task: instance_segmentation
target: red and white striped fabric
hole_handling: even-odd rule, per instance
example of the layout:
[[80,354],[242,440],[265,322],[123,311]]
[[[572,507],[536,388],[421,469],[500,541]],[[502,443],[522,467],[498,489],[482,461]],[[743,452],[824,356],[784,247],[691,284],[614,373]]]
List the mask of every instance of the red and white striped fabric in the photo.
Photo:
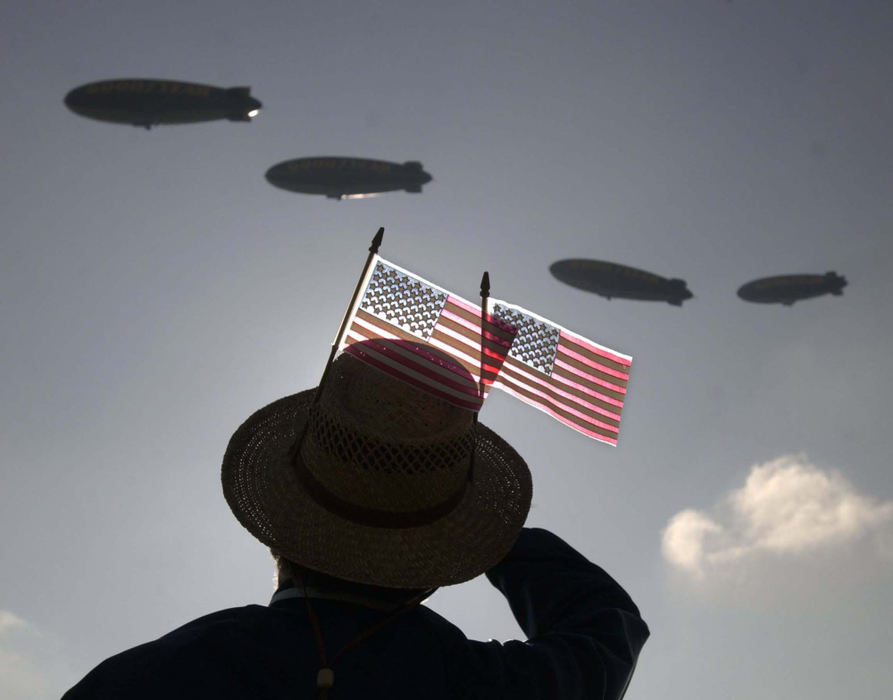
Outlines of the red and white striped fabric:
[[517,334],[494,386],[547,413],[568,426],[594,439],[616,446],[621,412],[623,406],[632,358],[593,342],[520,307],[495,299],[489,305],[492,315],[517,329]]
[[[347,330],[339,348],[397,377],[461,407],[476,411],[480,408],[489,388],[497,377],[513,340],[515,329],[508,324],[490,316],[485,319],[482,339],[480,306],[451,293],[376,255],[364,281],[357,302],[350,312]],[[416,345],[419,341],[447,355],[456,363],[452,364]]]

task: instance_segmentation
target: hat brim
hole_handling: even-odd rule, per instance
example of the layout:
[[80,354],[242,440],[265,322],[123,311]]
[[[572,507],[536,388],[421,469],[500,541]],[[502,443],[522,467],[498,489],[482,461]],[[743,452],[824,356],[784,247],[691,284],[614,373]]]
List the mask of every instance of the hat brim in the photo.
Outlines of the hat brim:
[[315,390],[309,390],[279,399],[251,415],[232,436],[224,456],[221,476],[224,495],[236,517],[255,537],[285,557],[304,566],[349,581],[396,588],[429,588],[467,581],[492,567],[505,556],[513,545],[526,518],[532,495],[530,471],[521,456],[493,431],[478,422],[473,477],[461,500],[450,513],[427,525],[404,528],[375,527],[354,522],[325,509],[306,492],[289,460],[290,450],[304,428]]

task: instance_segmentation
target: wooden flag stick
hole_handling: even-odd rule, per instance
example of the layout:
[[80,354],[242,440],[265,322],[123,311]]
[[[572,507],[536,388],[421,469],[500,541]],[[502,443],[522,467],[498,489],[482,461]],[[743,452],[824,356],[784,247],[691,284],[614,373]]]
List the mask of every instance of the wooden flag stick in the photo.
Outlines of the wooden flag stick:
[[[329,357],[326,363],[322,376],[314,394],[311,409],[316,406],[320,398],[322,389],[326,381],[336,354],[342,340],[353,309],[361,290],[369,268],[382,243],[384,231],[384,227],[380,227],[372,240],[364,267],[355,288],[347,310],[343,317],[338,333],[332,345]],[[293,445],[290,452],[290,459],[292,463],[296,460],[308,428],[310,421],[308,417],[300,436]]]
[[[484,362],[485,358],[484,345],[485,324],[488,313],[487,309],[490,292],[490,284],[488,271],[484,271],[481,280],[480,287],[481,309],[481,328],[479,382],[479,392],[482,404],[483,402],[485,393],[484,384]],[[475,460],[477,437],[478,432],[477,429],[479,410],[473,412],[473,430],[472,434],[474,439],[468,475],[469,483],[473,480],[475,468]]]
[[480,356],[480,371],[479,388],[482,402],[485,394],[484,385],[484,365],[485,355],[484,346],[486,321],[488,314],[488,301],[490,294],[490,283],[488,271],[484,271],[482,277],[480,285],[481,311],[481,333]]
[[346,313],[343,318],[337,335],[331,348],[330,354],[314,396],[312,404],[315,406],[319,399],[325,382],[337,351],[343,338],[353,308],[356,302],[370,266],[382,243],[384,231],[384,227],[380,227],[374,237],[368,250],[369,254],[354,291]]

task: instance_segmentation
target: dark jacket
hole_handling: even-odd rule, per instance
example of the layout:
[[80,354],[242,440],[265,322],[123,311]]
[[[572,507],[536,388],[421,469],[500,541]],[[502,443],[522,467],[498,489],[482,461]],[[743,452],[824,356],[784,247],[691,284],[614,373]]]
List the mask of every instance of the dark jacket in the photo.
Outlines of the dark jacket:
[[[456,626],[424,606],[403,613],[334,662],[335,683],[329,694],[330,700],[354,699],[427,700],[462,698],[568,700],[572,698],[620,698],[625,691],[640,650],[649,633],[632,600],[610,576],[551,533],[540,529],[524,529],[510,554],[486,575],[505,596],[528,641],[484,642],[468,640]],[[220,611],[197,619],[152,642],[130,649],[101,663],[64,696],[64,700],[98,699],[245,699],[316,698],[316,679],[320,661],[304,599],[279,600],[268,607],[253,605]],[[331,600],[313,600],[329,659],[357,634],[383,617],[381,611]]]

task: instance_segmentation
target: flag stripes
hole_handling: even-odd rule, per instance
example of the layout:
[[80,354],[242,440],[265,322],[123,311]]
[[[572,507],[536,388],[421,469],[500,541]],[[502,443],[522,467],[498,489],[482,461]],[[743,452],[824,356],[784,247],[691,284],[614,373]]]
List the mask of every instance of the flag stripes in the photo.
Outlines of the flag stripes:
[[587,436],[616,447],[618,441],[615,433],[596,430],[594,426],[588,428],[586,423],[573,420],[573,417],[552,407],[550,403],[533,400],[528,393],[518,390],[507,384],[500,383],[499,388],[511,395],[546,413],[562,423]]
[[[460,333],[446,319],[442,319],[434,328],[426,342],[436,348],[449,354],[468,371],[476,382],[480,382],[480,362],[481,344],[480,337],[464,327]],[[346,334],[345,345],[377,338],[421,342],[418,337],[362,309],[358,309]],[[499,372],[510,345],[501,334],[505,331],[500,327],[500,336],[488,332],[484,342],[484,387],[492,384]]]
[[[510,349],[516,331],[511,325],[490,315],[485,317],[482,330],[481,308],[428,282],[380,258],[376,262],[365,280],[362,295],[351,312],[347,329],[339,348],[389,373],[464,408],[479,410],[489,388],[495,380]],[[448,355],[457,365],[450,367],[434,354],[413,345],[423,343]],[[465,371],[470,374],[474,384],[468,381]]]
[[529,368],[511,358],[502,366],[506,377],[521,385],[529,384],[534,389],[557,401],[577,402],[613,422],[615,428],[619,422],[621,405],[613,404],[603,400],[598,397],[577,388],[560,382],[550,382],[548,378],[537,377],[535,372],[531,372]]
[[616,445],[619,426],[619,420],[604,415],[577,398],[565,396],[555,391],[548,381],[540,381],[516,371],[516,361],[508,357],[498,380],[497,386],[518,398],[551,415],[562,422],[588,435]]
[[[599,377],[594,373],[582,372],[577,368],[564,362],[558,358],[553,365],[552,379],[574,385],[581,379],[588,380],[589,383],[597,385],[600,389],[593,395],[617,406],[622,406],[625,389],[621,391],[617,390],[616,385]],[[593,391],[581,383],[579,387],[585,394]]]
[[587,364],[593,367],[602,367],[607,371],[612,370],[616,372],[614,376],[627,380],[631,361],[629,357],[616,354],[581,337],[571,333],[565,329],[561,329],[561,334],[563,338],[562,350],[569,355],[578,357]]
[[479,410],[481,403],[477,385],[464,376],[438,363],[438,358],[417,345],[409,345],[406,340],[379,338],[374,338],[366,342],[352,343],[346,347],[345,351],[398,378],[423,387],[429,392],[455,405],[471,410]]
[[521,328],[494,386],[543,411],[585,435],[612,445],[617,444],[621,413],[627,389],[631,358],[607,349],[516,306],[496,302],[496,314]]
[[[465,349],[471,356],[469,371],[486,386],[494,383],[514,338],[514,329],[491,315],[487,315],[484,320],[483,341],[481,326],[481,309],[451,294],[447,299],[438,321],[429,337],[429,342],[443,348]],[[480,377],[481,352],[483,348],[484,371],[482,381]],[[463,353],[466,358],[470,355]]]

